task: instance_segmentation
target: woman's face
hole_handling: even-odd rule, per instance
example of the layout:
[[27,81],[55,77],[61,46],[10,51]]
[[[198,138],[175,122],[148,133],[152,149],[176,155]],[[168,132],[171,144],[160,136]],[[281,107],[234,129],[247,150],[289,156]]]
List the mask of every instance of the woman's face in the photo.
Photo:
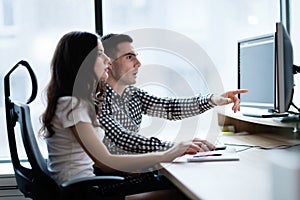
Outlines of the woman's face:
[[110,60],[108,56],[104,53],[104,49],[101,41],[98,38],[98,44],[97,48],[98,48],[96,61],[94,67],[94,71],[96,75],[99,80],[106,80],[108,77],[108,67]]

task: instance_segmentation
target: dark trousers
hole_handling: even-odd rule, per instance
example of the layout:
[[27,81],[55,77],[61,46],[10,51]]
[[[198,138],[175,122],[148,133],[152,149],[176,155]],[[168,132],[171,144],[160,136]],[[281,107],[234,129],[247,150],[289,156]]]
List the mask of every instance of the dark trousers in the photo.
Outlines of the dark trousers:
[[100,169],[98,168],[94,168],[94,173],[99,176],[108,175],[122,176],[126,179],[120,183],[105,186],[101,189],[103,194],[107,195],[112,194],[117,194],[121,196],[125,196],[129,195],[136,194],[153,191],[162,190],[172,189],[176,189],[176,188],[165,176],[161,174],[157,171],[143,173],[135,174],[131,174],[122,172],[110,173],[109,174],[105,173]]

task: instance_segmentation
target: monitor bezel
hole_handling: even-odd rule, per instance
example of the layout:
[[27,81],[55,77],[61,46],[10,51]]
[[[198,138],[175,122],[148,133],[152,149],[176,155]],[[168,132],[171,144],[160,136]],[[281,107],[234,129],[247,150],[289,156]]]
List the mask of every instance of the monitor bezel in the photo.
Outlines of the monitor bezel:
[[[293,69],[293,49],[289,34],[287,32],[284,26],[281,22],[276,23],[275,44],[275,50],[276,60],[275,64],[276,70],[275,69],[276,75],[275,79],[276,81],[275,110],[280,113],[285,113],[289,111],[289,108],[292,102],[293,97],[294,79],[293,74],[294,76]],[[286,66],[286,62],[291,62],[291,66]]]

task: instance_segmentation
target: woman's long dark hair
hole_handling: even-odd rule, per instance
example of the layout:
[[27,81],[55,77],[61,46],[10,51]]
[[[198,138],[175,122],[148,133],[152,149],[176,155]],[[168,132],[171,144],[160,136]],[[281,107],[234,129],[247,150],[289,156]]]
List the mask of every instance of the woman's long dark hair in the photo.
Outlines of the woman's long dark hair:
[[[71,96],[75,97],[79,100],[77,106],[80,100],[85,100],[90,103],[92,108],[95,95],[96,89],[98,85],[98,80],[94,72],[94,66],[98,52],[98,36],[94,34],[86,32],[71,32],[66,34],[62,37],[57,45],[51,64],[51,78],[46,89],[47,105],[45,112],[41,115],[42,126],[40,130],[40,133],[47,129],[48,135],[42,134],[46,137],[51,137],[54,133],[51,127],[52,127],[51,122],[55,113],[57,103],[59,98],[65,96]],[[91,109],[91,114],[92,119],[96,119],[96,114],[95,110]]]

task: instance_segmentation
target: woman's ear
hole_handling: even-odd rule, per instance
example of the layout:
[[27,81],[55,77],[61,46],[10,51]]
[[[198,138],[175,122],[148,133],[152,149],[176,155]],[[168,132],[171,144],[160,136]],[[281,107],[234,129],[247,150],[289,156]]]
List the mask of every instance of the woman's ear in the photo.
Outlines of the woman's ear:
[[112,62],[109,62],[108,65],[108,69],[111,70],[112,70],[113,66]]

